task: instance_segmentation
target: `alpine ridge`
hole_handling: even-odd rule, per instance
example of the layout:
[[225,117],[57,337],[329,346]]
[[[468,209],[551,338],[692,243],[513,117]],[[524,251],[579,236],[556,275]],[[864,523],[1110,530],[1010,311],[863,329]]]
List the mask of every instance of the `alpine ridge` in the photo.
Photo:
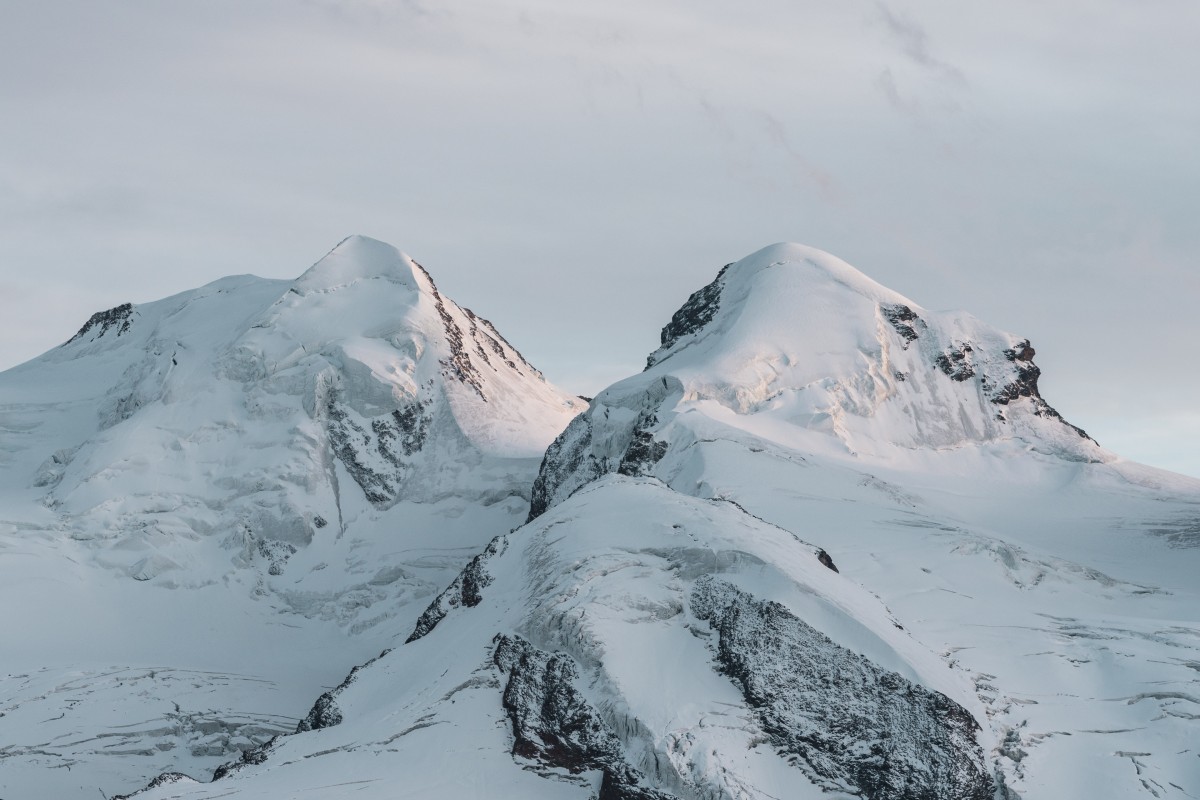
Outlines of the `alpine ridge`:
[[[163,302],[99,313],[64,347],[3,375],[5,518],[0,544],[32,566],[19,603],[68,630],[12,632],[28,671],[10,679],[0,731],[38,731],[0,751],[12,792],[50,787],[71,798],[76,771],[138,800],[305,797],[656,800],[1007,800],[1200,797],[1200,694],[1195,689],[1200,647],[1200,482],[1123,460],[1064,419],[1041,394],[1033,344],[961,313],[932,312],[813,247],[775,244],[724,267],[668,320],[645,368],[582,403],[550,386],[488,323],[442,296],[420,265],[380,242],[351,237],[294,283],[235,277]],[[65,612],[85,596],[63,574],[92,585],[97,606],[139,621],[135,638],[120,624],[101,628],[114,641],[90,667],[65,667],[84,635]],[[101,702],[132,702],[148,720],[136,734],[87,709]],[[54,370],[64,363],[91,382],[71,396]],[[46,779],[36,769],[69,761],[75,770]]]
[[[0,375],[0,535],[13,602],[30,613],[7,617],[2,632],[10,675],[0,728],[6,750],[2,796],[89,796],[131,788],[160,772],[204,773],[295,726],[316,687],[338,680],[348,664],[385,648],[481,547],[525,518],[533,476],[546,446],[585,404],[550,385],[489,322],[442,295],[425,269],[387,243],[350,236],[293,282],[236,276],[157,302],[99,311],[60,348]],[[70,746],[43,747],[68,735]]]

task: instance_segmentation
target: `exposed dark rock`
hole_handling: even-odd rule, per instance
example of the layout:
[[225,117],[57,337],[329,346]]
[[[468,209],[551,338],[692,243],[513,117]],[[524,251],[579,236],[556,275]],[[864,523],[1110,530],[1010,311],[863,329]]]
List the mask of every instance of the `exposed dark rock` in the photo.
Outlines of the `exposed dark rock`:
[[[363,664],[354,667],[343,681],[335,688],[322,694],[317,700],[304,719],[299,722],[295,732],[298,733],[330,727],[340,724],[343,720],[343,715],[336,703],[336,697],[355,681],[359,672],[363,669],[384,657],[391,651],[383,650],[379,655]],[[242,760],[245,761],[245,753]],[[262,763],[259,761],[251,763]]]
[[328,523],[324,517],[320,515],[315,515],[313,518],[313,524],[315,528],[320,529],[324,528]]
[[626,761],[620,742],[593,707],[574,686],[578,671],[574,662],[567,654],[542,652],[520,637],[499,635],[495,639],[494,664],[507,678],[501,701],[513,729],[513,755],[548,767],[564,769],[574,774],[598,770],[603,774],[599,797],[603,800],[674,800],[673,796],[641,785],[644,776]]
[[152,780],[143,788],[128,794],[120,794],[114,795],[108,800],[129,800],[147,791],[157,788],[185,781],[194,782],[198,782],[190,776],[180,772],[171,771],[163,773]]
[[706,576],[697,581],[691,597],[692,611],[720,634],[715,656],[720,669],[738,685],[748,705],[753,708],[770,743],[815,783],[828,791],[856,791],[869,800],[991,800],[994,788],[975,737],[979,727],[970,713],[947,697],[912,682],[839,645],[776,603],[760,601],[725,582]]
[[1040,368],[1031,361],[1035,352],[1026,339],[1014,347],[1003,351],[1006,359],[1014,364],[1016,371],[1015,379],[1001,387],[992,394],[992,402],[999,405],[1006,405],[1021,397],[1042,399],[1038,387],[1038,381],[1041,373]]
[[617,470],[619,474],[630,476],[648,475],[654,465],[664,457],[668,449],[668,442],[655,439],[651,429],[658,423],[656,415],[651,412],[642,412],[636,423],[630,440]]
[[[428,403],[415,399],[403,407],[370,421],[370,431],[356,422],[341,402],[339,390],[331,387],[324,402],[325,426],[333,452],[373,504],[385,506],[395,500],[412,468],[407,460],[421,450],[425,443],[432,420]],[[369,466],[372,450],[388,465],[383,470]]]
[[265,763],[270,753],[278,742],[278,736],[274,736],[260,746],[243,751],[239,760],[221,765],[213,772],[212,781],[217,781],[251,766],[259,765]]
[[557,494],[568,481],[577,488],[605,474],[605,468],[591,452],[592,423],[587,413],[575,417],[567,427],[548,447],[533,485],[530,511],[526,521],[531,521],[546,511]]
[[[534,375],[541,376],[541,372],[534,367],[524,357],[495,327],[490,321],[477,315],[468,308],[462,308],[463,312],[470,318],[473,324],[472,334],[475,335],[477,323],[480,330],[478,334],[483,336],[492,350],[503,359],[506,364],[517,372],[522,373],[521,366]],[[513,361],[514,357],[519,364]]]
[[952,347],[936,357],[935,363],[941,371],[955,381],[963,382],[975,376],[975,371],[973,361],[973,349],[970,343],[964,343],[956,347]]
[[414,399],[410,404],[383,417],[372,420],[372,429],[377,438],[377,452],[395,466],[405,468],[405,463],[400,459],[397,449],[406,456],[412,456],[423,447],[433,417],[425,412],[428,406]]
[[[668,349],[685,336],[699,332],[712,321],[720,307],[720,296],[726,271],[733,264],[727,264],[719,272],[715,279],[709,284],[692,294],[680,309],[673,315],[671,321],[661,330],[660,339],[661,343],[660,350]],[[648,356],[646,370],[658,362],[657,352]]]
[[1069,423],[1041,397],[1038,386],[1041,370],[1033,361],[1035,351],[1027,339],[1004,351],[1004,356],[1015,367],[1015,375],[1013,379],[991,392],[990,399],[996,405],[1005,406],[1021,398],[1030,398],[1033,402],[1033,412],[1039,416],[1057,420],[1073,430],[1082,438],[1092,440],[1083,429]]
[[296,732],[311,730],[317,730],[338,725],[343,721],[343,716],[335,701],[334,695],[330,692],[326,692],[319,696],[307,715],[298,725]]
[[904,346],[906,350],[908,345],[919,337],[919,332],[925,330],[926,325],[920,317],[907,306],[902,304],[880,304],[880,313],[905,340]]
[[[683,394],[683,386],[677,377],[664,375],[648,384],[637,398],[627,398],[618,406],[609,407],[603,399],[592,402],[588,410],[575,417],[547,449],[533,485],[528,522],[536,518],[552,505],[565,499],[601,476],[615,472],[628,475],[647,475],[652,466],[666,454],[669,443],[657,441],[650,430],[658,424],[654,410],[664,407],[666,398]],[[605,442],[593,442],[593,426],[606,432]],[[615,410],[621,421],[614,427],[609,420]],[[631,420],[626,412],[638,408],[638,416]]]
[[493,579],[486,567],[488,562],[505,551],[508,545],[508,535],[494,537],[484,550],[473,558],[447,588],[434,599],[417,620],[414,630],[406,640],[406,644],[421,638],[430,632],[454,607],[474,607],[482,601],[482,589],[491,584]]
[[840,572],[827,552],[823,548],[817,552],[817,559],[822,565],[835,572]]
[[287,542],[271,539],[270,540],[256,537],[256,549],[259,555],[268,562],[268,575],[281,575],[289,557],[297,552],[297,547]]
[[[441,361],[445,373],[472,387],[482,400],[488,400],[483,392],[481,375],[471,360],[465,345],[463,331],[447,310],[445,302],[429,274],[421,265],[414,261],[414,265],[421,271],[429,284],[437,312],[442,321],[445,335],[451,351],[450,357]],[[482,353],[482,347],[478,351]]]
[[1036,353],[1035,349],[1031,345],[1028,339],[1019,343],[1013,348],[1004,351],[1005,356],[1011,361],[1015,361],[1028,362],[1032,360]]
[[93,314],[75,335],[68,340],[67,345],[91,333],[93,341],[114,329],[116,336],[120,336],[130,330],[133,307],[131,303],[125,303],[116,307]]
[[395,498],[398,488],[395,476],[381,474],[362,462],[359,451],[370,446],[372,438],[367,431],[354,421],[338,401],[337,392],[331,389],[325,403],[326,429],[332,450],[361,488],[369,501],[376,504],[384,504]]
[[[514,371],[521,373],[521,370],[501,345],[501,341],[505,341],[494,328],[489,321],[478,316],[468,308],[461,309],[470,321],[469,335],[475,342],[475,349],[485,363],[492,364],[487,352],[489,350]],[[513,350],[519,358],[520,354]],[[494,337],[488,331],[495,333]],[[527,364],[522,357],[522,362]]]

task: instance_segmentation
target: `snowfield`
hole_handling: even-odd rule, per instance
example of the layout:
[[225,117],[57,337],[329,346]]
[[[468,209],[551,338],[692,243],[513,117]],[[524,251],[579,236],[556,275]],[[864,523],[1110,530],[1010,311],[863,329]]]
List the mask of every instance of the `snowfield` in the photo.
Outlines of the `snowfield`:
[[352,237],[292,284],[240,276],[159,302],[100,313],[67,345],[0,375],[0,557],[7,603],[0,725],[0,796],[184,798],[597,798],[601,800],[1200,797],[1200,482],[1123,460],[1068,423],[1040,395],[1034,346],[967,315],[930,312],[817,249],[777,244],[726,267],[675,313],[643,372],[612,385],[587,405],[549,385],[486,321],[441,296],[423,268],[383,243]]
[[383,242],[351,236],[294,282],[236,276],[161,301],[99,313],[70,342],[0,376],[0,559],[7,612],[0,623],[5,686],[0,713],[0,797],[87,797],[133,790],[164,771],[204,774],[282,731],[292,731],[320,689],[337,684],[349,667],[384,648],[493,536],[522,522],[542,451],[585,403],[550,386],[486,321],[442,298],[425,270]]

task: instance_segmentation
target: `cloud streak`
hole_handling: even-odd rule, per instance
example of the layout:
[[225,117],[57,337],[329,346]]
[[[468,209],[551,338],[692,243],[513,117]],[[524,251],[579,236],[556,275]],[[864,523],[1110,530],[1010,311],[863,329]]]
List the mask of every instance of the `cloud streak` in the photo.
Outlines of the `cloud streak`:
[[966,85],[967,81],[963,71],[956,66],[935,56],[932,51],[928,34],[916,20],[896,12],[881,0],[877,0],[875,7],[885,28],[900,51],[916,65],[958,84]]

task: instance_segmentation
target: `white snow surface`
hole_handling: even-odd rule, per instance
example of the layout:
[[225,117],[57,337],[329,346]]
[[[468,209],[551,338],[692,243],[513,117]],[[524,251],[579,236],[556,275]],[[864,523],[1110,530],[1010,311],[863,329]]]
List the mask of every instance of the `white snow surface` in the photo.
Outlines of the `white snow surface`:
[[[585,403],[549,385],[486,321],[441,296],[424,270],[389,244],[352,236],[293,282],[238,276],[117,314],[55,350],[0,375],[0,572],[7,611],[0,622],[0,798],[87,797],[133,790],[162,771],[181,770],[203,775],[278,732],[292,731],[314,696],[340,680],[346,669],[406,634],[422,608],[488,540],[522,522],[541,452]],[[349,467],[379,480],[361,485]]]
[[[725,269],[719,307],[711,324],[652,354],[648,375],[677,378],[686,401],[712,399],[741,415],[759,416],[765,412],[789,426],[830,432],[851,452],[887,456],[896,448],[945,448],[1009,438],[1024,438],[1057,454],[1082,460],[1102,460],[1113,457],[1091,442],[1036,414],[1027,402],[1015,402],[1004,410],[988,402],[988,396],[1013,379],[1013,363],[1003,351],[1021,346],[1023,339],[994,329],[964,313],[935,313],[882,286],[831,254],[797,244],[777,244],[756,252]],[[964,343],[971,348],[965,357],[975,376],[965,381],[949,380],[932,366],[938,356],[962,349]],[[914,341],[901,336],[885,316],[887,307],[904,307],[917,315]],[[627,391],[640,392],[647,375],[640,375],[611,386],[602,397],[614,399]]]
[[[351,239],[292,286],[240,277],[134,310],[137,369],[136,412],[114,423],[96,417],[114,383],[130,369],[105,339],[81,340],[0,376],[3,507],[0,542],[10,609],[4,628],[7,681],[0,723],[0,797],[72,797],[135,790],[167,768],[188,773],[137,798],[595,798],[603,776],[593,765],[575,772],[520,752],[495,649],[505,636],[575,665],[570,685],[612,737],[642,786],[683,800],[860,797],[855,784],[824,781],[775,741],[762,713],[718,665],[720,635],[698,610],[696,592],[713,579],[779,608],[873,665],[958,704],[980,725],[975,739],[996,798],[1200,798],[1200,482],[1119,459],[1059,418],[1037,394],[1031,345],[963,314],[931,313],[823,252],[776,244],[728,267],[642,372],[603,391],[549,449],[533,495],[536,517],[520,528],[533,476],[504,420],[531,420],[523,435],[544,445],[578,410],[515,356],[503,383],[475,360],[481,382],[421,354],[441,345],[424,272],[380,243]],[[380,452],[370,421],[419,396],[430,377],[453,398],[434,404],[427,441],[399,483],[414,493],[370,502],[335,453],[328,431],[349,430]],[[394,647],[334,694],[340,724],[279,738],[262,760],[209,784],[212,766],[271,731],[291,730],[317,697],[385,645]],[[139,323],[189,309],[214,354],[189,384],[173,384],[185,358],[167,370]],[[444,615],[420,638],[404,643],[419,614],[464,562],[499,534],[437,606]],[[387,322],[377,284],[427,310]],[[295,547],[276,576],[267,568],[279,545],[256,549],[267,519],[279,521],[268,539]],[[492,329],[445,302],[461,332]],[[200,304],[224,290],[223,325]],[[321,513],[328,527],[300,526]]]

